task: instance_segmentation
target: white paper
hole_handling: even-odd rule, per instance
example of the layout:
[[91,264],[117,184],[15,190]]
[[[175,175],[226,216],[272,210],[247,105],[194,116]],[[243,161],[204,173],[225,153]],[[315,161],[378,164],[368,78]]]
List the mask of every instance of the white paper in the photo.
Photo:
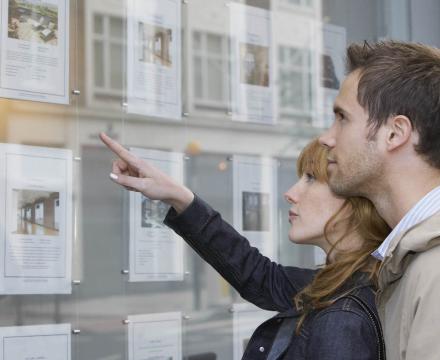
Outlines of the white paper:
[[[129,281],[133,282],[142,281],[183,281],[183,240],[174,232],[162,223],[169,209],[168,205],[160,201],[148,199],[140,193],[130,192],[130,228],[129,261],[130,270],[129,275]],[[129,149],[139,157],[151,163],[180,183],[183,183],[183,154],[179,153],[135,148]]]
[[182,110],[181,99],[181,0],[128,0],[127,34],[127,72],[128,112],[144,115],[174,119],[181,119]]
[[71,293],[72,235],[72,152],[69,150],[5,144],[0,144],[0,199],[2,199],[0,210],[0,257],[2,264],[0,268],[0,294],[60,294]]
[[333,107],[335,99],[338,94],[341,85],[344,78],[345,67],[346,43],[346,29],[339,26],[328,24],[324,24],[322,28],[322,50],[320,64],[321,83],[320,85],[321,99],[319,106],[319,114],[318,118],[314,120],[315,126],[325,127],[330,126],[334,118]]
[[182,359],[182,314],[179,312],[173,312],[171,313],[164,313],[128,316],[129,323],[128,340],[128,346],[129,360],[178,360]]
[[274,105],[276,93],[275,89],[271,21],[271,12],[263,9],[235,3],[230,3],[230,28],[232,45],[231,50],[232,63],[231,82],[231,100],[233,120],[269,124],[274,124],[276,118]]
[[263,310],[249,303],[240,303],[238,304],[234,304],[232,308],[233,312],[233,359],[238,360],[242,359],[243,354],[247,346],[252,335],[258,326],[275,315],[277,314],[274,312]]
[[251,245],[259,249],[262,254],[275,261],[278,256],[278,245],[276,219],[275,220],[277,205],[277,162],[270,158],[247,156],[236,156],[233,157],[233,192],[234,204],[233,209],[234,227],[248,239]]
[[44,325],[30,326],[8,327],[0,327],[0,360],[71,360],[71,328],[70,324],[58,324],[56,325]]
[[69,104],[69,0],[17,0],[13,1],[5,0],[1,2],[1,22],[0,31],[1,35],[0,54],[0,96],[17,99],[65,104]]

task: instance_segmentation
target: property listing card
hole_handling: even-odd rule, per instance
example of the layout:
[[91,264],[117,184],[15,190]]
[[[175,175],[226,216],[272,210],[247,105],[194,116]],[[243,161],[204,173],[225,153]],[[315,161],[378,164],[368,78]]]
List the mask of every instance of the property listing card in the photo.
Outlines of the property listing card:
[[128,0],[127,35],[127,96],[128,112],[144,115],[174,119],[181,119],[182,110],[181,99],[181,0]]
[[71,292],[72,237],[72,154],[71,150],[6,144],[0,144],[0,215],[0,294],[59,294]]
[[129,323],[128,338],[128,346],[129,360],[143,360],[147,359],[156,360],[178,360],[182,359],[182,314],[179,312],[174,312],[170,313],[164,313],[128,316]]
[[65,104],[69,104],[69,0],[2,0],[0,11],[0,96],[17,99],[38,101]]
[[321,57],[320,86],[318,108],[318,117],[314,121],[314,125],[322,127],[326,127],[330,126],[334,118],[333,109],[333,105],[344,77],[345,69],[346,35],[346,28],[330,24],[323,24],[321,29],[322,43],[320,57]]
[[[129,281],[183,281],[183,240],[174,232],[162,223],[169,209],[168,205],[158,200],[151,200],[137,192],[130,192],[130,216],[129,269]],[[135,148],[129,150],[139,157],[149,162],[179,182],[183,184],[183,154],[179,153]]]
[[276,96],[274,75],[272,37],[271,24],[271,12],[267,10],[237,3],[230,3],[230,31],[232,44],[231,51],[232,61],[231,84],[231,100],[233,120],[269,124],[275,123],[276,116],[275,111]]
[[247,156],[239,156],[235,155],[233,158],[233,196],[234,202],[233,211],[234,227],[249,240],[251,245],[259,249],[262,254],[275,261],[278,255],[278,245],[276,221],[275,219],[277,206],[277,163],[274,159],[261,157]]
[[238,303],[232,305],[233,319],[233,359],[238,360],[242,359],[242,357],[252,335],[258,326],[276,314],[276,312],[274,312],[263,310],[249,303]]
[[71,328],[70,324],[58,324],[56,325],[22,326],[12,327],[0,327],[0,360],[71,360]]

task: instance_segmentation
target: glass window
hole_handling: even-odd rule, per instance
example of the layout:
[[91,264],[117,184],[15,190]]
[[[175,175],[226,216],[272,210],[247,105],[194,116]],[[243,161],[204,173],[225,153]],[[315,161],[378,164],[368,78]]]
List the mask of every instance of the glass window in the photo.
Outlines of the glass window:
[[[395,39],[421,42],[440,47],[440,2],[340,0],[251,0],[230,2],[222,0],[165,1],[161,0],[89,0],[79,1],[3,0],[1,4],[5,19],[0,70],[0,247],[5,258],[0,267],[0,337],[37,336],[47,354],[32,353],[33,340],[17,341],[17,353],[23,350],[27,358],[67,358],[50,353],[56,346],[44,336],[63,333],[63,339],[71,339],[71,360],[171,359],[176,360],[239,360],[252,333],[270,314],[255,308],[232,286],[193,247],[162,224],[169,207],[118,186],[108,178],[116,155],[107,150],[98,138],[102,130],[136,155],[153,162],[188,187],[220,213],[222,218],[249,240],[250,244],[281,265],[315,269],[325,261],[325,255],[312,245],[293,244],[289,239],[289,204],[283,195],[297,181],[296,162],[302,148],[322,133],[333,119],[332,105],[344,78],[344,60],[347,43]],[[166,353],[168,339],[160,329],[169,329],[180,347],[178,355]],[[249,329],[238,328],[237,321],[248,313]],[[135,337],[139,342],[131,342],[132,331],[142,329]],[[216,267],[220,259],[210,258]],[[135,344],[140,353],[132,355]]]

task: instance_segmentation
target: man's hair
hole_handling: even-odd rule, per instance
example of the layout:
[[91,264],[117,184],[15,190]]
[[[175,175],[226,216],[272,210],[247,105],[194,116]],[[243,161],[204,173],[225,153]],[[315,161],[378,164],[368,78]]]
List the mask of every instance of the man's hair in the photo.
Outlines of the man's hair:
[[419,134],[419,141],[414,150],[426,160],[431,167],[440,168],[440,50],[426,45],[393,41],[384,41],[371,44],[367,43],[350,45],[347,50],[347,73],[360,70],[360,78],[358,86],[358,102],[369,114],[368,122],[371,127],[370,136],[374,136],[379,128],[384,124],[390,116],[403,115],[409,118],[413,128]]

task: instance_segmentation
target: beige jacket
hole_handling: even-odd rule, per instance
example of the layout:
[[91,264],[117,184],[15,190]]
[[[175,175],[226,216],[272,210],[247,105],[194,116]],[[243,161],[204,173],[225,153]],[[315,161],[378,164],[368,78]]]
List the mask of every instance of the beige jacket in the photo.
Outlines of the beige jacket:
[[387,360],[440,360],[440,213],[438,213],[411,228],[393,240],[388,250],[379,272],[379,290],[377,298],[379,313],[383,325],[387,354]]

